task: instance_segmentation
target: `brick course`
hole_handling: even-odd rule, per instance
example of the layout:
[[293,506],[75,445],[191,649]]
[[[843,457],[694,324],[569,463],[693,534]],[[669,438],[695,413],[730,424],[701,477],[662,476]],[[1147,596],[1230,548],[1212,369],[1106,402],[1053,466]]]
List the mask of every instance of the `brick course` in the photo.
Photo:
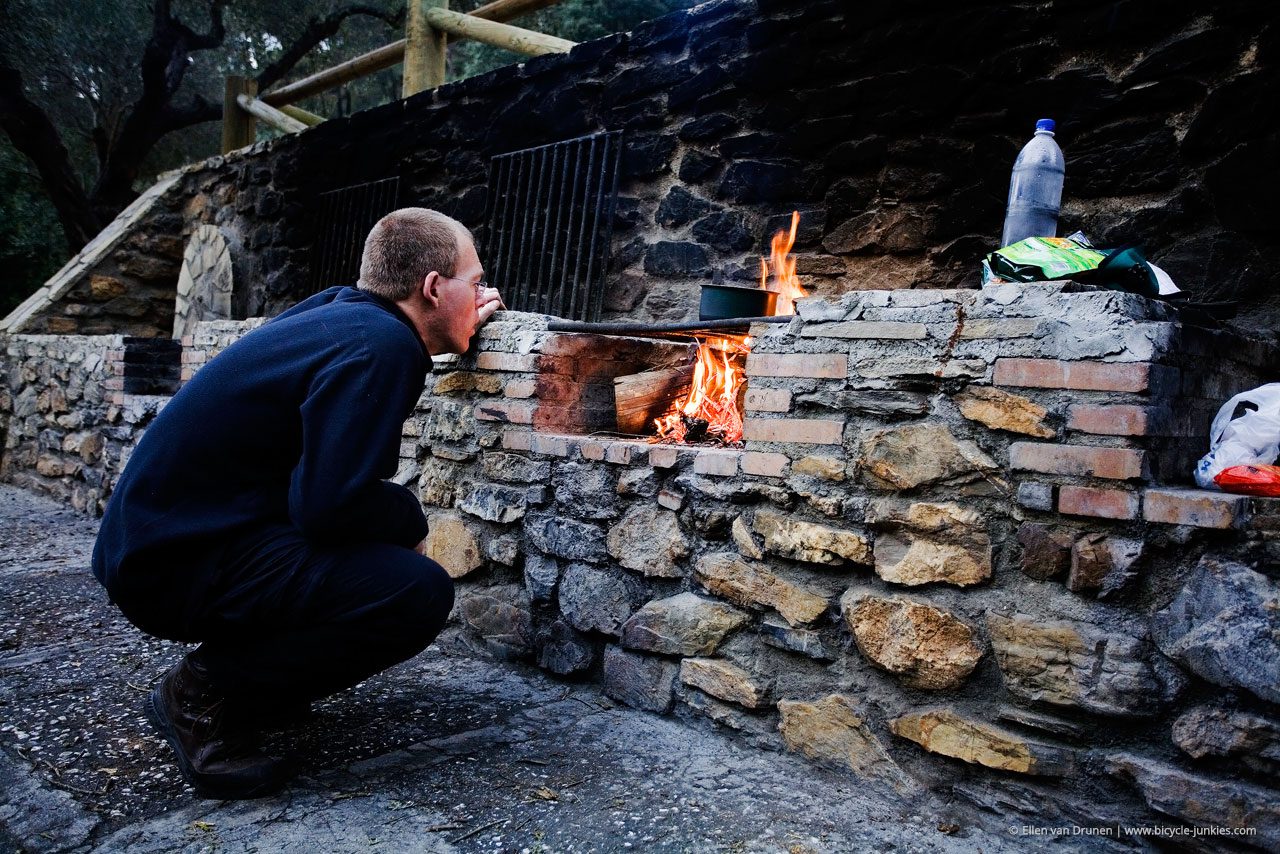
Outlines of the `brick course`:
[[798,378],[827,378],[842,379],[848,376],[848,358],[844,353],[823,355],[809,354],[765,354],[753,352],[747,357],[746,372],[748,376],[760,376]]
[[1150,476],[1145,452],[1131,449],[1024,442],[1015,442],[1010,447],[1010,464],[1013,469],[1044,473],[1118,480],[1145,479]]
[[1064,514],[1124,520],[1137,518],[1140,506],[1140,499],[1137,493],[1129,491],[1073,485],[1064,485],[1059,488],[1058,510]]
[[748,419],[744,424],[743,436],[746,441],[781,442],[800,444],[841,444],[844,425],[844,421],[799,419]]
[[1152,522],[1220,529],[1226,529],[1239,525],[1246,518],[1250,500],[1247,496],[1226,494],[1196,489],[1175,489],[1153,488],[1145,491],[1143,518]]
[[1115,392],[1156,393],[1176,390],[1177,369],[1143,362],[1121,363],[1077,362],[1046,359],[1002,358],[996,361],[994,379],[996,385],[1005,386]]

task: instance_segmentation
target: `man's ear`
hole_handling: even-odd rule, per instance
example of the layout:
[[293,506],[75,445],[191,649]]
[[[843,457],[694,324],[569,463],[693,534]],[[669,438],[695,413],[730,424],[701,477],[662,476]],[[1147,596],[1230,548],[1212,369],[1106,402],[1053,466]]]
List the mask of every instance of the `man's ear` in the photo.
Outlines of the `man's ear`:
[[439,307],[440,301],[440,291],[442,279],[437,271],[432,271],[424,278],[420,290],[425,301],[434,309]]

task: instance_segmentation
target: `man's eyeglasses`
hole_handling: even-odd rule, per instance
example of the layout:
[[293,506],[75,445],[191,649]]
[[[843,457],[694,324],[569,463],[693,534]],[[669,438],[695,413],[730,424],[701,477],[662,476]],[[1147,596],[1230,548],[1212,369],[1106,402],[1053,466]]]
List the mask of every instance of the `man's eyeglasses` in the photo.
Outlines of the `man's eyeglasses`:
[[[476,299],[478,299],[483,297],[486,291],[490,286],[488,282],[482,280],[472,284],[475,290]],[[469,281],[458,277],[445,276],[441,276],[441,278],[449,279],[459,281]]]

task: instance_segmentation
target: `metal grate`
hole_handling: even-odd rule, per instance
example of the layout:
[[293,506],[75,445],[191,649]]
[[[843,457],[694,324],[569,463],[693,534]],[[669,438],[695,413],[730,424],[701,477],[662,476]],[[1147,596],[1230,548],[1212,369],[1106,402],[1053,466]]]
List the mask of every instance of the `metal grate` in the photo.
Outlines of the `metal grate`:
[[489,280],[501,290],[510,309],[549,314],[571,319],[593,321],[600,317],[617,194],[619,160],[623,146],[621,130],[592,135],[492,157],[489,172],[490,203],[487,224]]
[[373,225],[383,216],[398,207],[400,180],[398,176],[321,193],[319,200],[315,248],[316,259],[311,265],[311,283],[313,292],[335,285],[353,284],[357,281],[364,241]]

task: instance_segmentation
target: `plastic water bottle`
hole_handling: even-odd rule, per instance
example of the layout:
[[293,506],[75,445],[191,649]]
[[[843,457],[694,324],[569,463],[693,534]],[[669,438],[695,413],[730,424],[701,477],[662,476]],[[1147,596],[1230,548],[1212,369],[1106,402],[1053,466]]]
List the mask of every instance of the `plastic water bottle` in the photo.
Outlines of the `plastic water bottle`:
[[1015,162],[1009,190],[1006,215],[1000,247],[1005,247],[1029,237],[1054,237],[1056,232],[1065,172],[1064,156],[1054,137],[1055,122],[1051,119],[1039,119],[1036,124],[1035,136],[1023,147]]

